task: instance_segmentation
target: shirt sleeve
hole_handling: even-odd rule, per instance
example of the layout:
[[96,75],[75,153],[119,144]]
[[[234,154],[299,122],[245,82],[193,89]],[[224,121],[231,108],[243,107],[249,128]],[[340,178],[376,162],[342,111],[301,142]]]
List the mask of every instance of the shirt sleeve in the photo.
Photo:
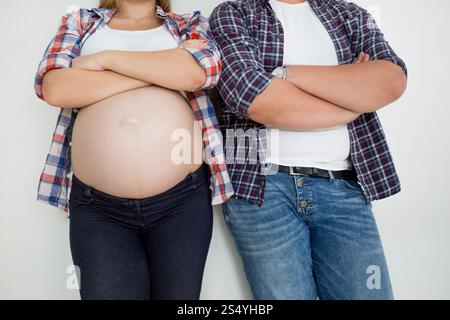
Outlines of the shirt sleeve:
[[35,78],[34,86],[36,94],[40,99],[44,100],[42,89],[43,78],[46,73],[54,69],[67,68],[71,67],[72,60],[79,55],[79,42],[82,29],[82,10],[62,16],[56,36],[51,40],[46,49],[38,68]]
[[406,76],[408,74],[407,67],[403,60],[399,58],[383,35],[374,18],[370,15],[368,11],[360,7],[355,5],[358,11],[359,28],[352,38],[354,46],[356,46],[353,50],[357,56],[361,50],[370,55],[371,60],[384,60],[389,61],[401,67]]
[[182,34],[181,41],[193,40],[198,39],[207,41],[207,48],[200,50],[192,48],[184,48],[188,51],[204,70],[206,75],[206,80],[204,84],[195,90],[205,90],[214,88],[219,80],[222,69],[221,57],[219,51],[210,31],[208,19],[202,16],[200,12],[196,10],[187,21],[187,28],[188,32]]
[[260,57],[259,49],[254,40],[250,35],[242,13],[240,12],[229,3],[225,3],[218,6],[213,12],[210,18],[210,24],[212,33],[221,52],[223,67],[222,75],[217,87],[228,108],[234,113],[239,116],[248,117],[248,109],[256,97],[261,94],[270,83],[273,77],[270,73],[266,72]]

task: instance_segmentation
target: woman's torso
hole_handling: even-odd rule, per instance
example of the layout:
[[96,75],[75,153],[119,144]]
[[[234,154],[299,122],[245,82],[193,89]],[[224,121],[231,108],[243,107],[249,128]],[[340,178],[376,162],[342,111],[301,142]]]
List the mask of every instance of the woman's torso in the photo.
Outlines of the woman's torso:
[[[180,93],[156,86],[133,90],[116,95],[87,107],[81,108],[74,126],[72,137],[72,164],[74,174],[83,182],[99,190],[118,197],[135,198],[144,198],[164,192],[185,178],[187,174],[197,169],[202,164],[203,145],[200,131],[192,109]],[[139,31],[125,31],[112,29],[106,26],[95,33],[87,40],[82,49],[81,55],[86,55],[105,50],[153,51],[177,48],[177,43],[164,25],[155,29]]]

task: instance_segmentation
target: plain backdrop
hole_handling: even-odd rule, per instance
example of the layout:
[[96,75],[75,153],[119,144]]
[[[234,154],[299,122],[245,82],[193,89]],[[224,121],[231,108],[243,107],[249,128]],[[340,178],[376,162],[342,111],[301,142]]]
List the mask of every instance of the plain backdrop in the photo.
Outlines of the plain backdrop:
[[[449,183],[450,179],[449,124],[450,111],[448,74],[450,63],[448,58],[450,21],[448,17],[450,2],[446,0],[410,1],[388,0],[361,0],[356,2],[374,13],[386,36],[396,51],[407,63],[409,70],[409,88],[403,99],[379,112],[403,183],[403,193],[373,205],[385,248],[396,298],[401,299],[450,299],[450,232]],[[68,239],[68,220],[62,212],[35,200],[38,181],[45,160],[58,111],[35,98],[33,80],[38,63],[46,46],[55,33],[60,17],[70,5],[92,7],[98,4],[93,0],[2,0],[0,14],[1,46],[0,73],[1,110],[0,125],[0,299],[79,299],[78,292],[67,287],[67,268],[72,264]],[[247,299],[251,297],[234,245],[223,222],[220,208],[216,208],[213,239],[206,267],[202,299]],[[181,13],[200,9],[207,16],[220,1],[206,0],[187,1],[174,0],[174,11]]]

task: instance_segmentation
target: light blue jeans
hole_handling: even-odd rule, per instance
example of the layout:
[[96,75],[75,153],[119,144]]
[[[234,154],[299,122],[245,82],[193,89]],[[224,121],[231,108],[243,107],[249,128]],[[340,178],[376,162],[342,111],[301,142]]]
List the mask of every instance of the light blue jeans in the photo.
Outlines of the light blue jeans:
[[367,202],[358,183],[346,180],[331,180],[311,177],[291,176],[286,173],[278,173],[267,177],[265,189],[265,201],[263,207],[240,200],[233,199],[224,206],[224,216],[244,264],[245,272],[255,299],[272,300],[278,299],[291,300],[344,300],[369,299],[388,300],[393,299],[391,284],[380,238],[372,211],[372,205]]

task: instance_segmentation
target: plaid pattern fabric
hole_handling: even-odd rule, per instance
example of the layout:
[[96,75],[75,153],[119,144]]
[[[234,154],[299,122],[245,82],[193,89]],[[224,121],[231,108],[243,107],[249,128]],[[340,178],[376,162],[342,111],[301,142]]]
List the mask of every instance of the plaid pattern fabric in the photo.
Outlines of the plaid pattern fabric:
[[[206,72],[207,80],[203,86],[194,92],[181,92],[192,108],[202,130],[206,157],[211,173],[212,205],[222,204],[233,195],[234,191],[228,174],[224,155],[222,134],[212,104],[207,95],[207,90],[216,85],[221,73],[222,65],[217,47],[210,34],[208,22],[198,11],[188,15],[179,15],[165,12],[157,6],[157,15],[161,18],[179,44],[190,39],[208,39],[208,47],[202,50],[187,49]],[[73,13],[63,16],[57,33],[48,46],[38,69],[35,80],[35,90],[38,97],[44,99],[42,92],[42,82],[44,74],[51,70],[61,68],[69,68],[73,59],[79,56],[82,46],[89,36],[109,22],[115,10],[95,8],[91,10],[83,9]],[[75,105],[73,109],[63,108],[60,113],[38,189],[38,199],[68,212],[68,204],[72,179],[72,173],[70,152],[71,134],[78,110]]]
[[[265,163],[266,143],[266,131],[264,126],[248,119],[247,111],[252,102],[270,83],[273,77],[271,73],[277,67],[283,65],[284,38],[282,26],[271,7],[268,0],[245,0],[224,2],[216,8],[210,18],[211,29],[222,55],[223,69],[221,79],[217,87],[222,98],[222,113],[220,117],[222,129],[226,137],[226,152],[228,167],[237,198],[262,205],[264,197],[265,176],[272,165]],[[368,53],[373,60],[386,60],[397,64],[407,73],[406,65],[394,52],[368,12],[355,4],[336,0],[309,0],[310,5],[329,33],[335,46],[340,64],[350,64],[361,51]],[[382,128],[376,113],[368,113],[348,125],[351,142],[351,159],[360,183],[368,201],[383,199],[400,191],[400,184]],[[247,139],[236,138],[239,131],[246,133]],[[255,155],[259,161],[254,161]]]

